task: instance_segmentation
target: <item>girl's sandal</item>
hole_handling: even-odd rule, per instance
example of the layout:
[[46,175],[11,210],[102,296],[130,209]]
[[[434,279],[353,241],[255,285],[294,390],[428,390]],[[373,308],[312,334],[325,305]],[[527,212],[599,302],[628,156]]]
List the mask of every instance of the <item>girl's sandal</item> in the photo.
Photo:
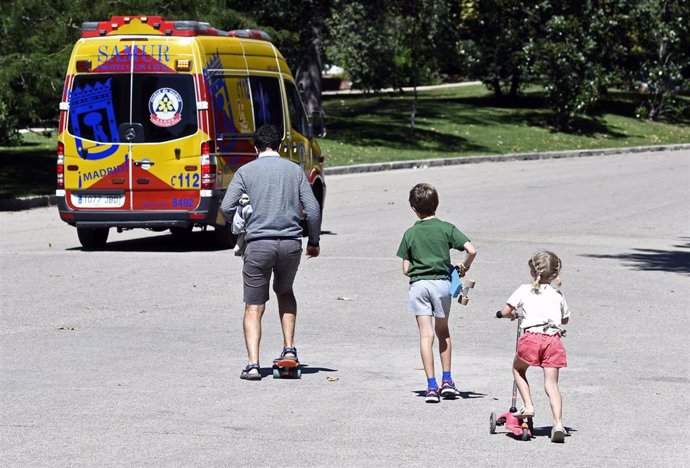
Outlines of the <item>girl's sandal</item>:
[[[250,380],[252,381],[261,380],[262,378],[260,371],[260,366],[257,364],[248,364],[241,372],[240,378],[244,380]],[[254,370],[258,371],[256,373],[250,372]]]

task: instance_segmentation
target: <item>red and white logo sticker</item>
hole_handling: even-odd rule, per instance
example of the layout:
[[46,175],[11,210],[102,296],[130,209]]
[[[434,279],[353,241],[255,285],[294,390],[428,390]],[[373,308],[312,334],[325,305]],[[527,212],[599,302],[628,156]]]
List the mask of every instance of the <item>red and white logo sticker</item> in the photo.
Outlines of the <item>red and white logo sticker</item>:
[[175,125],[183,119],[181,115],[183,104],[182,97],[178,92],[170,88],[160,88],[153,93],[149,101],[150,120],[155,125],[161,127],[170,127]]

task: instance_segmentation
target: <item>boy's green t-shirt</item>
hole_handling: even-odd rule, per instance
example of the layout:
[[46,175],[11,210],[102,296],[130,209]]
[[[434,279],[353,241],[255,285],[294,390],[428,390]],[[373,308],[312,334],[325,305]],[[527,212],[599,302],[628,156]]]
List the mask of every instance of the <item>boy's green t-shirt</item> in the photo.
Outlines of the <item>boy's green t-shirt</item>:
[[464,250],[464,244],[470,240],[452,224],[436,218],[418,221],[405,232],[397,252],[397,256],[410,261],[408,272],[410,283],[421,280],[449,279],[450,261],[450,249]]

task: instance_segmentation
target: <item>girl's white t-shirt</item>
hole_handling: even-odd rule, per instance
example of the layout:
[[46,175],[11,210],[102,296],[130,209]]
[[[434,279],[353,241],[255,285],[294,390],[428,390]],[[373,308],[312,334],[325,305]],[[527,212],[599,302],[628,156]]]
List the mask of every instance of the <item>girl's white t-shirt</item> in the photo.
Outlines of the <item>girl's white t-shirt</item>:
[[[531,284],[523,284],[507,299],[507,304],[517,309],[522,309],[523,313],[523,319],[521,325],[522,330],[534,325],[546,324],[550,321],[560,326],[562,319],[570,317],[570,312],[562,292],[550,285],[540,285],[538,294],[534,292]],[[540,327],[529,328],[530,332],[550,334],[555,334],[559,331],[551,328],[544,330]]]

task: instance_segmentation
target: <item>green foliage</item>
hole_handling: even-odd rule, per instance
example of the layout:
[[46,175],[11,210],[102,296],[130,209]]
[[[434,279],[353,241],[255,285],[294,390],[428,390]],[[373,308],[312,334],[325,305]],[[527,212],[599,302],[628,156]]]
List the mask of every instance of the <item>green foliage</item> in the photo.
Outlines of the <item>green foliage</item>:
[[[600,65],[592,62],[591,57],[597,46],[591,37],[586,23],[573,13],[565,15],[555,15],[545,23],[545,33],[543,39],[535,42],[528,50],[534,65],[535,72],[543,77],[544,84],[550,106],[553,112],[553,125],[558,130],[568,130],[575,118],[591,109],[598,99],[603,70]],[[582,18],[587,16],[586,11]]]
[[17,145],[21,142],[21,138],[17,130],[18,127],[15,115],[9,112],[9,107],[1,97],[0,99],[0,146],[13,146]]
[[461,51],[466,61],[468,73],[479,78],[500,98],[506,95],[511,98],[515,98],[524,82],[530,78],[531,66],[526,51],[532,41],[537,37],[543,14],[545,2],[532,0],[484,0],[476,2],[464,1],[463,21],[465,30],[464,39],[461,46]]
[[644,98],[638,110],[638,117],[657,120],[664,115],[676,116],[689,106],[678,98],[679,93],[688,89],[688,80],[690,76],[690,7],[686,0],[646,0],[639,3],[631,12],[636,33],[633,52],[638,66],[631,72],[639,91],[643,94]]
[[175,0],[4,0],[0,24],[0,139],[5,145],[18,142],[17,129],[29,126],[48,126],[56,124],[66,66],[73,43],[79,38],[81,22],[103,20],[113,15],[160,15],[170,19],[196,19],[209,22],[220,29],[259,28],[269,33],[301,83],[312,83],[305,95],[310,110],[320,106],[320,71],[324,62],[343,66],[356,87],[367,90],[436,83],[460,75],[478,77],[499,97],[509,97],[514,101],[530,83],[544,83],[555,129],[568,129],[577,118],[593,114],[597,100],[610,87],[639,88],[638,114],[653,121],[665,116],[678,116],[689,105],[677,96],[688,91],[690,75],[690,6],[687,0],[584,0],[580,2],[557,2],[553,0],[409,0],[403,3],[391,0],[262,0]]
[[386,3],[379,0],[371,1],[334,0],[333,16],[325,22],[328,29],[326,52],[329,61],[345,68],[355,88],[367,90],[374,90],[394,86],[396,66],[393,51],[394,45],[394,32],[390,22],[391,17],[382,5]]

